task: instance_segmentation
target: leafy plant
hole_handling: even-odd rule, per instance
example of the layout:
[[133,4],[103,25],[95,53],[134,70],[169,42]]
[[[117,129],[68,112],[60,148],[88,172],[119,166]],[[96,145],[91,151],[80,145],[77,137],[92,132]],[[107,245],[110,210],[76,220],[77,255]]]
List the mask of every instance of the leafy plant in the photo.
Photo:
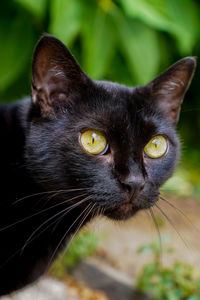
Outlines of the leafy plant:
[[[191,265],[180,262],[177,262],[170,268],[162,266],[160,259],[161,252],[160,251],[159,243],[156,242],[151,244],[140,247],[141,248],[137,251],[141,253],[148,252],[152,252],[154,257],[153,262],[145,265],[137,281],[137,285],[138,289],[150,295],[152,300],[200,300],[200,279],[195,278],[195,270]],[[165,251],[169,252],[174,251],[170,248],[166,248]],[[165,242],[166,238],[161,241]]]
[[[186,55],[191,54],[199,38],[200,18],[199,20],[200,9],[194,0],[180,0],[176,1],[170,0],[133,0],[63,0],[11,0],[2,4],[0,23],[1,27],[0,36],[2,43],[1,51],[9,51],[0,55],[0,63],[4,65],[0,77],[0,83],[5,76],[1,85],[1,93],[13,84],[17,77],[21,75],[24,70],[28,70],[27,65],[27,58],[31,59],[33,45],[41,33],[45,31],[54,34],[77,53],[78,58],[86,71],[95,79],[106,78],[114,80],[120,76],[120,81],[141,84],[145,83],[156,75],[161,65],[168,65],[170,58],[175,50],[178,55]],[[126,68],[122,68],[120,63],[115,63],[121,60],[125,63]],[[23,52],[19,53],[18,47],[23,45]],[[172,50],[171,45],[175,40],[176,45]],[[6,76],[6,71],[11,73]]]
[[84,231],[77,235],[74,240],[71,244],[68,250],[67,254],[64,259],[66,266],[70,267],[74,265],[77,261],[87,256],[89,256],[93,254],[97,247],[99,242],[99,239],[100,237],[96,235],[92,232],[88,230],[86,231]]
[[[70,48],[85,71],[94,79],[105,79],[131,85],[145,84],[171,63],[185,55],[200,55],[200,6],[198,1],[192,0],[69,0],[14,0],[6,1],[2,0],[0,4],[0,97],[0,101],[9,101],[30,94],[31,68],[31,60],[34,46],[41,35],[46,32],[56,35]],[[200,104],[199,75],[197,74],[188,95],[192,101],[185,101],[183,105],[184,116],[184,123],[181,119],[179,127],[182,136],[188,146],[185,150],[184,160],[188,168],[192,167],[197,170],[194,174],[200,171],[199,148],[200,142],[196,135],[200,128]],[[196,185],[195,192],[199,193],[200,185],[196,175],[191,177],[191,181]],[[191,130],[192,126],[196,130]]]
[[73,267],[78,261],[88,256],[91,256],[95,251],[99,243],[101,236],[99,236],[88,230],[83,230],[73,239],[68,249],[64,250],[64,254],[61,253],[61,254],[51,267],[50,274],[56,277],[63,278],[66,273],[67,268]]

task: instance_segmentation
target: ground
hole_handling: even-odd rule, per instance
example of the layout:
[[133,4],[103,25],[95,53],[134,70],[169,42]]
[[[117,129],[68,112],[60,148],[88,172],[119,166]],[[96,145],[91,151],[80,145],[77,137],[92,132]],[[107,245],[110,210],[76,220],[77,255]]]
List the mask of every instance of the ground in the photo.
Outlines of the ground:
[[[100,270],[104,264],[109,265],[130,276],[130,280],[137,278],[143,265],[148,262],[152,261],[152,257],[150,253],[142,254],[138,254],[137,250],[140,246],[151,243],[158,238],[158,233],[150,215],[145,211],[139,213],[133,218],[125,222],[114,222],[102,217],[96,219],[86,227],[103,236],[95,255],[95,265]],[[158,223],[161,236],[169,236],[170,239],[167,245],[175,250],[173,253],[163,254],[163,263],[169,265],[178,260],[192,264],[195,268],[198,275],[200,275],[200,207],[198,199],[179,197],[164,195],[164,197],[178,209],[174,208],[164,201],[159,200],[158,205],[164,212],[167,216],[168,220],[164,217],[156,207],[153,209]],[[11,297],[3,297],[2,300],[15,300],[32,299],[35,292],[38,300],[61,300],[65,299],[74,300],[107,300],[108,298],[102,292],[90,290],[83,284],[81,284],[67,275],[62,284],[58,281],[50,281],[53,279],[42,279],[37,286],[29,289],[25,289],[23,293],[16,294]],[[99,281],[98,276],[94,280]],[[115,270],[111,272],[118,273]]]
[[[141,245],[148,244],[159,237],[151,217],[147,212],[139,212],[135,217],[125,222],[116,222],[110,221],[105,218],[101,218],[96,220],[90,225],[95,232],[105,232],[105,238],[102,240],[96,256],[100,262],[105,262],[130,275],[135,278],[139,273],[143,264],[152,260],[151,254],[137,254],[137,250]],[[198,274],[200,275],[200,206],[197,199],[191,198],[177,197],[166,195],[164,197],[179,209],[175,209],[165,202],[160,200],[158,204],[162,209],[171,221],[171,225],[165,217],[164,218],[156,207],[153,209],[160,226],[160,231],[162,236],[167,235],[171,238],[167,244],[175,250],[172,254],[163,254],[163,262],[168,265],[177,260],[190,263],[196,268]],[[182,214],[179,210],[180,210],[184,213]]]

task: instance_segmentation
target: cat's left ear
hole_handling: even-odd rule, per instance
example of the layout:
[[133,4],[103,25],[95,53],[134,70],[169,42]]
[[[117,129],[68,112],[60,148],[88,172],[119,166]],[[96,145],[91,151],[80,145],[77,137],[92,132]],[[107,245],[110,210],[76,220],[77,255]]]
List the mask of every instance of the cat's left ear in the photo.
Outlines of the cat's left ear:
[[150,95],[150,99],[152,100],[153,104],[157,106],[160,110],[164,112],[174,125],[178,122],[180,111],[181,104],[183,100],[185,94],[190,84],[195,71],[196,63],[196,57],[187,57],[180,60],[173,65],[159,76],[149,83],[146,87]]
[[51,115],[55,115],[56,108],[60,107],[81,93],[81,87],[83,90],[89,79],[87,76],[82,70],[74,58],[64,44],[56,38],[50,35],[44,35],[37,44],[33,57],[32,70],[32,101],[40,107],[40,110],[43,116]]

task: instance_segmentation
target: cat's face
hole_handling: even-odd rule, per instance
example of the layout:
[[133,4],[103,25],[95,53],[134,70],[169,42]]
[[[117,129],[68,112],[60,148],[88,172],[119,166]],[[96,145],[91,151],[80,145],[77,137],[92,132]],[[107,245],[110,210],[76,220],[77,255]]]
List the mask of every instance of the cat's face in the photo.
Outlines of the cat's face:
[[42,37],[36,49],[33,62],[32,107],[30,111],[30,125],[26,148],[27,163],[38,182],[48,190],[58,190],[77,189],[75,195],[84,190],[84,196],[89,196],[88,200],[103,210],[105,215],[117,219],[126,219],[141,209],[151,207],[158,199],[160,187],[171,175],[179,156],[179,142],[174,128],[179,116],[180,106],[193,74],[195,66],[195,61],[192,57],[183,59],[147,85],[143,87],[131,88],[109,82],[94,82],[87,77],[61,42],[50,36]]

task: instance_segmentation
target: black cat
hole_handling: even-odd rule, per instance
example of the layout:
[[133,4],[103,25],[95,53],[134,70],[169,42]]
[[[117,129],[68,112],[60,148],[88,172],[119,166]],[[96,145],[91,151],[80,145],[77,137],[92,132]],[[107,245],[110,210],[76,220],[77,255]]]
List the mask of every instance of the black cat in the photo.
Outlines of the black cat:
[[36,280],[47,268],[72,235],[95,215],[102,214],[114,219],[126,219],[134,215],[138,210],[150,208],[159,199],[159,188],[171,175],[179,156],[179,142],[174,128],[179,118],[180,106],[195,70],[195,58],[189,57],[182,59],[158,77],[145,86],[133,88],[110,82],[100,81],[92,81],[81,69],[65,46],[58,39],[47,35],[40,40],[35,51],[33,61],[32,98],[9,105],[0,105],[0,135],[1,145],[0,149],[1,183],[0,218],[0,295],[14,291]]

